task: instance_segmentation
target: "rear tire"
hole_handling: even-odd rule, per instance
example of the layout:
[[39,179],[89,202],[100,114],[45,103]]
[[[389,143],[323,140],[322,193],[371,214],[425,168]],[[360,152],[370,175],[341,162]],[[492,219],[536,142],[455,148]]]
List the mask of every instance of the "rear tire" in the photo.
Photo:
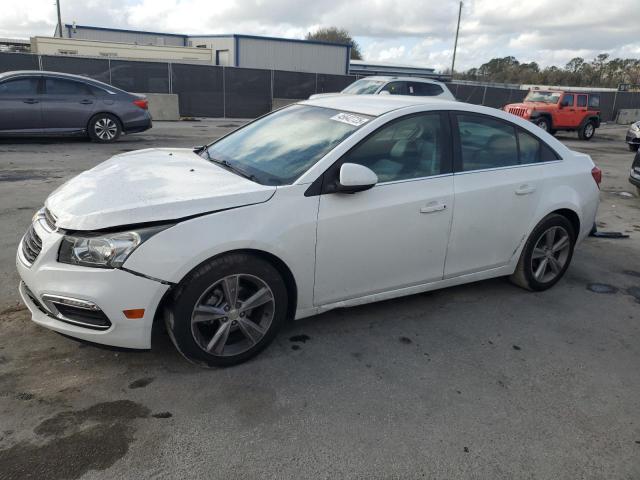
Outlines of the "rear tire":
[[112,114],[104,113],[99,113],[90,119],[88,126],[88,134],[92,141],[99,143],[109,143],[114,142],[118,139],[122,132],[121,124],[118,118]]
[[587,141],[592,139],[595,133],[595,129],[596,129],[595,125],[592,121],[588,121],[579,129],[578,134],[580,139],[582,140],[586,140]]
[[510,280],[515,284],[523,288],[534,291],[541,291],[550,288],[560,280],[570,265],[576,240],[576,234],[572,225],[566,217],[558,214],[551,214],[543,219],[534,229],[528,239],[523,249],[514,274],[510,276]]
[[632,152],[637,152],[639,150],[640,146],[640,144],[628,144],[629,150]]
[[260,257],[243,253],[235,253],[218,257],[198,267],[183,280],[173,296],[173,303],[165,310],[165,319],[168,333],[179,352],[188,360],[199,365],[211,367],[222,367],[240,364],[256,355],[271,343],[287,316],[288,294],[284,281],[275,267]]

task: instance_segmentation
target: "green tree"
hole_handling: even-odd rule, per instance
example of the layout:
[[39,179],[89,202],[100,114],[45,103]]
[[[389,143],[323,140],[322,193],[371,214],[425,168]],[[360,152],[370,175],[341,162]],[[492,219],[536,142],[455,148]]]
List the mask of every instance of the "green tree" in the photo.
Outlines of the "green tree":
[[308,40],[313,40],[351,44],[351,59],[356,60],[362,60],[362,53],[359,45],[352,37],[347,30],[336,27],[328,27],[324,28],[320,28],[316,31],[312,33],[311,32],[307,33],[306,38]]

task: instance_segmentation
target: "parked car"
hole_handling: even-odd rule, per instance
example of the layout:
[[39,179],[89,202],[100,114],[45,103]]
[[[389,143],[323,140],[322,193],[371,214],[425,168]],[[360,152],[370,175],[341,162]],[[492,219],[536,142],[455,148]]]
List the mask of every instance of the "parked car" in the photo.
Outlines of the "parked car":
[[17,256],[21,295],[37,324],[74,337],[119,347],[150,348],[152,324],[163,317],[175,346],[186,358],[204,365],[225,366],[248,360],[269,344],[287,318],[303,318],[339,307],[347,307],[505,275],[518,285],[531,290],[546,290],[559,281],[569,266],[575,245],[589,234],[598,208],[601,173],[586,154],[576,153],[529,122],[495,109],[462,103],[395,96],[340,96],[306,100],[265,115],[211,144],[195,149],[148,149],[120,154],[67,182],[50,195],[20,243]]
[[332,96],[340,94],[356,95],[369,94],[382,94],[419,96],[436,97],[449,100],[455,100],[455,98],[451,93],[445,84],[434,80],[415,77],[381,76],[372,76],[357,80],[340,92],[336,93],[327,93],[311,95],[309,98],[314,99],[326,96]]
[[629,182],[635,186],[639,197],[640,195],[640,150],[638,150],[634,158],[630,171]]
[[556,90],[531,90],[527,95],[522,103],[507,104],[503,109],[512,114],[531,121],[542,129],[552,134],[558,131],[577,131],[580,139],[585,140],[590,140],[601,123],[599,110],[600,98],[599,94]]
[[637,152],[640,146],[640,121],[631,124],[627,132],[626,137],[626,142],[631,152]]
[[0,74],[0,136],[26,136],[87,135],[95,142],[106,143],[116,141],[121,133],[132,133],[144,131],[152,127],[152,120],[148,110],[148,103],[145,96],[126,92],[107,84],[83,76],[43,71],[15,71]]

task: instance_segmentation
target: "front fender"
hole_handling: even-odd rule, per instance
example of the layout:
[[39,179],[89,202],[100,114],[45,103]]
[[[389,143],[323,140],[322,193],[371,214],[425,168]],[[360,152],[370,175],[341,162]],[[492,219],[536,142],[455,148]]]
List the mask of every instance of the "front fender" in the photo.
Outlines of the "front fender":
[[319,197],[304,197],[304,191],[309,185],[294,185],[278,188],[272,199],[264,203],[227,210],[187,220],[157,234],[141,245],[124,263],[125,268],[151,277],[178,284],[190,271],[210,258],[235,250],[257,250],[273,255],[282,261],[290,270],[298,287],[298,308],[312,306],[315,247],[316,222]]

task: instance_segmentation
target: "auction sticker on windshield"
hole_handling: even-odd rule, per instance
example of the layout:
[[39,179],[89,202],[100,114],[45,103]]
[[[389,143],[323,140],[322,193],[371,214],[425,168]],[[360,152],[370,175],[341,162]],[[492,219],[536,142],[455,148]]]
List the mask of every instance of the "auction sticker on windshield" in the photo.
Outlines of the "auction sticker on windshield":
[[337,114],[330,119],[355,126],[360,126],[369,121],[369,118],[349,113],[342,112]]

